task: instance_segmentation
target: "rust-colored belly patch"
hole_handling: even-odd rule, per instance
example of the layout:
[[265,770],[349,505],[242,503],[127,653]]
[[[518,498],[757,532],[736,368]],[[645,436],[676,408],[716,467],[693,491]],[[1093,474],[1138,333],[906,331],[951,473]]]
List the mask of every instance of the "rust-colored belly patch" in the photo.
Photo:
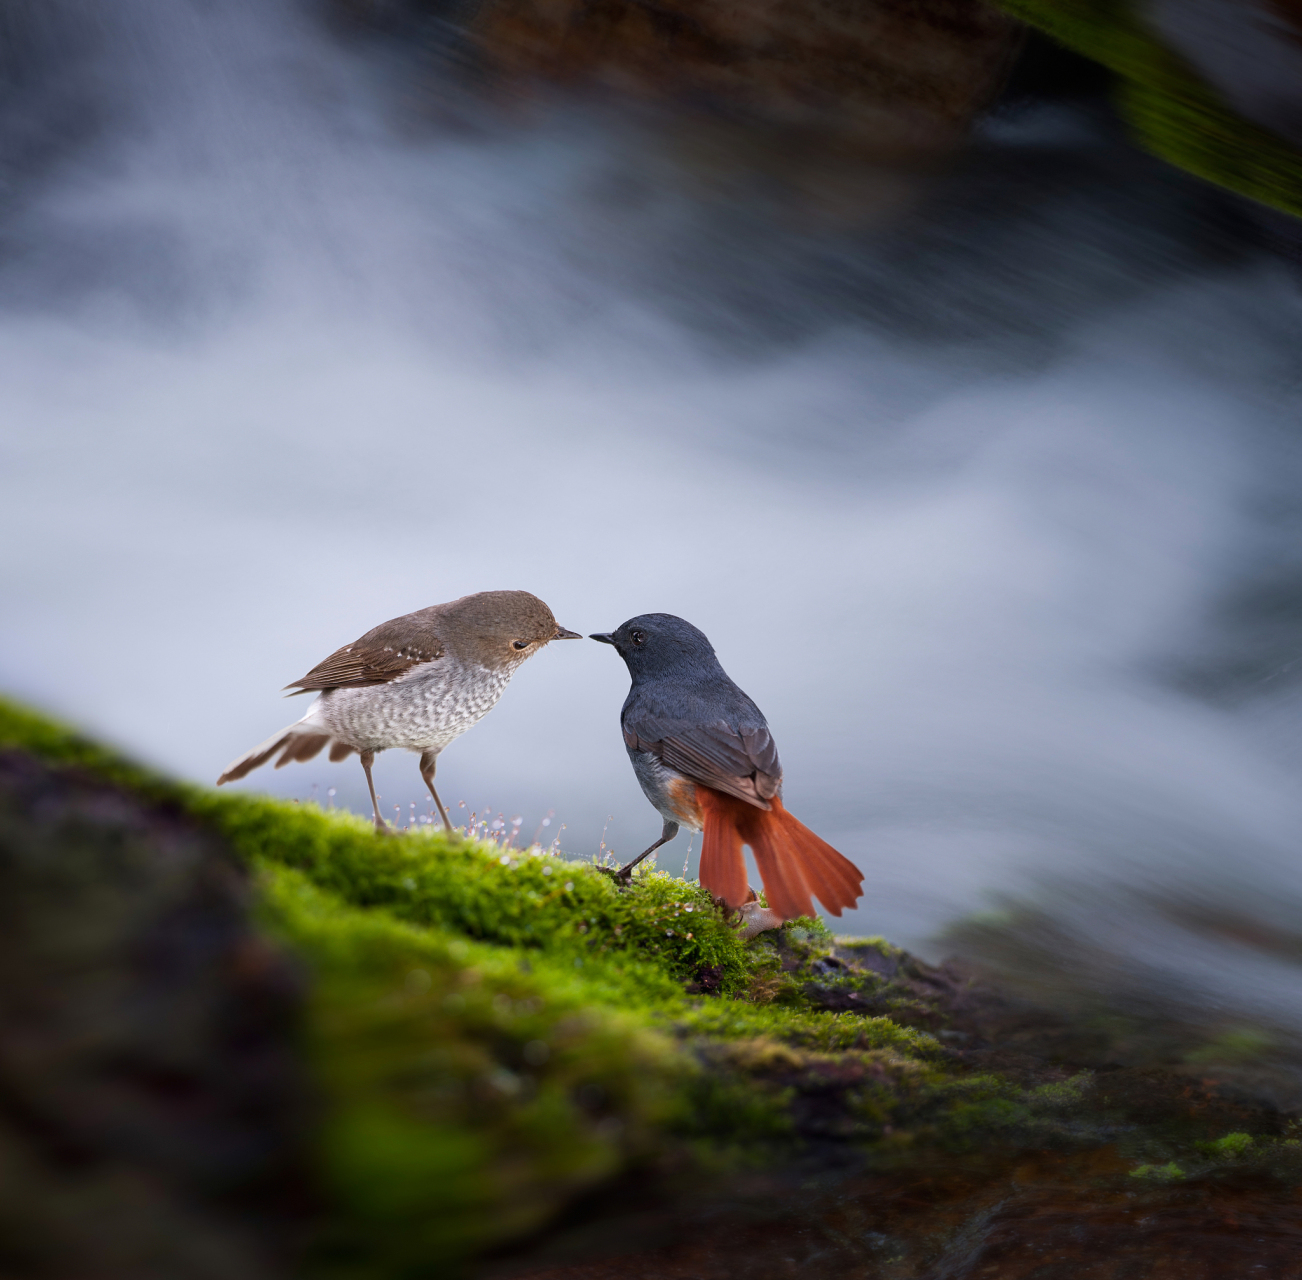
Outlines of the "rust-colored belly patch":
[[668,780],[666,791],[669,806],[674,812],[679,822],[691,828],[700,829],[703,825],[703,814],[696,795],[697,788],[695,783],[683,776],[675,776]]

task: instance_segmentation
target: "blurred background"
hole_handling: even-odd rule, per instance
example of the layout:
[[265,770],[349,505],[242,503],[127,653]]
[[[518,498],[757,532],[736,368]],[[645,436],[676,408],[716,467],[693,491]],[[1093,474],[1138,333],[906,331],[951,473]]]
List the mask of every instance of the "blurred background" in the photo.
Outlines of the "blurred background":
[[[370,0],[0,0],[0,686],[184,777],[211,783],[229,760],[307,710],[279,689],[382,619],[479,589],[527,588],[584,634],[651,610],[697,623],[774,726],[790,808],[865,870],[861,907],[833,925],[940,955],[959,936],[1034,970],[1050,954],[1092,983],[1302,1035],[1302,722],[1302,308],[1297,261],[1302,208],[1302,44],[1295,1],[1157,0],[1101,34],[1089,4],[1049,11],[1053,39],[973,0],[834,8],[814,1],[751,6]],[[628,677],[614,653],[587,642],[552,646],[521,670],[497,709],[440,760],[440,787],[456,818],[498,816],[579,856],[637,853],[660,830],[629,769],[617,725]],[[320,758],[240,785],[367,812],[362,770]],[[414,758],[390,752],[377,767],[379,790],[404,824],[428,809]],[[660,854],[662,868],[695,871],[685,835]]]

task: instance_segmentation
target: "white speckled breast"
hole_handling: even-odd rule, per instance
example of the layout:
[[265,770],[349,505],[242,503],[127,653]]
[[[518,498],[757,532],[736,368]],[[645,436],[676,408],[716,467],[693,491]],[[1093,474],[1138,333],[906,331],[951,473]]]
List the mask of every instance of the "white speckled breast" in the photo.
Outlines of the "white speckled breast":
[[447,653],[441,659],[415,667],[396,680],[380,685],[330,690],[322,694],[306,718],[317,721],[335,737],[363,752],[403,747],[412,751],[441,750],[472,726],[496,704],[514,672],[514,667],[497,670],[463,662]]

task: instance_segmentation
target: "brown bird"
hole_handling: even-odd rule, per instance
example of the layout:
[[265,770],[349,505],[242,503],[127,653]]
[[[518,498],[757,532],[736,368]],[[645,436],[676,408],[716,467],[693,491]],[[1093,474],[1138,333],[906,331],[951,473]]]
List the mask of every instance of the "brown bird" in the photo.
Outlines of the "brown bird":
[[239,780],[280,752],[275,768],[313,758],[328,745],[331,762],[358,752],[370,791],[376,828],[383,831],[371,770],[376,752],[397,747],[420,753],[420,771],[448,831],[453,828],[434,784],[437,756],[451,742],[483,717],[497,702],[518,666],[553,639],[582,637],[559,626],[547,604],[526,591],[488,591],[433,606],[387,621],[333,654],[286,688],[300,693],[321,691],[306,715],[233,762],[217,780],[217,785]]

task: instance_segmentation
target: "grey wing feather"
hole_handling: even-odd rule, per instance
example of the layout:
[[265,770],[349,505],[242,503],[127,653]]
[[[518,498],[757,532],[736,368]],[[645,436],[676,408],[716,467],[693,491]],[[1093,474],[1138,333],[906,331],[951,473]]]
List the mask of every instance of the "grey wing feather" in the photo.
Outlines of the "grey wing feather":
[[392,681],[417,665],[437,660],[445,654],[444,646],[421,611],[386,622],[368,632],[357,641],[336,651],[303,676],[285,687],[300,692],[367,686]]
[[723,720],[704,725],[680,720],[666,720],[651,716],[629,716],[624,723],[625,739],[631,750],[650,751],[666,765],[689,778],[764,809],[770,809],[768,801],[780,791],[782,771],[775,743],[766,725],[736,729]]

